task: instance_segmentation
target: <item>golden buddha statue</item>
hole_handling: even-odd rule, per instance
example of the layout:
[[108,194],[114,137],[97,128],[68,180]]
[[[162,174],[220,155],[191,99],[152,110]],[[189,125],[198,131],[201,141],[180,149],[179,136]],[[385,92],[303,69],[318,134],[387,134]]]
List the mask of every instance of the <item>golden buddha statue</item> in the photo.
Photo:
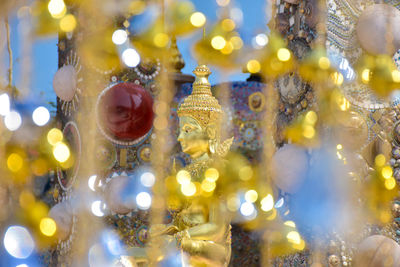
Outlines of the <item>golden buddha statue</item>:
[[[232,138],[220,143],[220,126],[222,114],[222,110],[216,98],[212,96],[210,84],[207,77],[212,73],[206,65],[199,65],[193,72],[196,76],[191,95],[185,98],[183,102],[178,109],[179,124],[180,132],[178,138],[183,152],[190,155],[192,162],[184,168],[191,176],[192,181],[201,183],[204,178],[204,172],[227,154],[234,138]],[[189,255],[190,266],[227,266],[230,260],[231,248],[230,225],[223,207],[216,198],[214,203],[205,202],[199,197],[198,199],[194,198],[188,205],[174,216],[174,225],[179,229],[175,235],[183,251]]]
[[[169,247],[173,244],[186,255],[190,266],[200,267],[207,266],[228,266],[231,254],[231,242],[230,225],[228,213],[220,201],[220,196],[206,197],[194,196],[184,200],[179,207],[169,207],[173,218],[171,224],[153,225],[149,232],[151,246],[156,246],[160,248]],[[190,155],[192,162],[183,169],[193,182],[202,182],[206,170],[211,167],[215,167],[219,160],[227,154],[234,138],[232,138],[220,143],[220,125],[222,114],[222,110],[216,98],[213,97],[208,77],[211,73],[208,67],[200,64],[193,72],[196,76],[193,86],[192,94],[186,97],[178,109],[179,125],[180,131],[178,139],[182,147],[182,151]],[[139,266],[145,266],[153,261],[143,249],[135,248],[130,250],[129,254],[133,256],[135,263]]]

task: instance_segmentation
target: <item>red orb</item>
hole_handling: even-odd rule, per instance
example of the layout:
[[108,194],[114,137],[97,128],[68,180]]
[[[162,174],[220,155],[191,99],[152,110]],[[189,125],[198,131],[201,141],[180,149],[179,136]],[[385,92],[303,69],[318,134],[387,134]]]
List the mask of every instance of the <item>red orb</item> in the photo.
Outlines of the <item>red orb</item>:
[[105,134],[111,136],[111,138],[126,142],[133,141],[145,135],[151,130],[154,118],[153,107],[153,101],[152,97],[142,86],[131,83],[119,83],[105,90],[100,97],[98,104],[98,111],[99,121]]

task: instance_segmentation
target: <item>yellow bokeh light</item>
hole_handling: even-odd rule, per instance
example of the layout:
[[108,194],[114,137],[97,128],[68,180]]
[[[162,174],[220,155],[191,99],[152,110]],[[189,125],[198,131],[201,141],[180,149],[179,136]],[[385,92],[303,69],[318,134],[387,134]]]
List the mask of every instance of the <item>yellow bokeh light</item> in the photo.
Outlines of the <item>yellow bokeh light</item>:
[[20,155],[16,153],[11,153],[7,159],[7,165],[10,171],[14,172],[18,172],[23,166],[23,159]]
[[292,246],[294,248],[298,250],[303,250],[305,248],[305,244],[304,240],[301,239],[299,244],[297,244],[293,243]]
[[303,135],[305,138],[312,139],[315,135],[315,130],[313,126],[307,125],[305,127],[304,125],[303,131]]
[[338,72],[334,72],[331,76],[332,79],[335,84],[339,86],[343,83],[344,79],[342,74]]
[[270,221],[274,220],[277,216],[277,212],[276,209],[272,209],[272,214],[267,217],[266,219]]
[[54,220],[48,217],[44,217],[46,218],[41,219],[39,227],[40,227],[40,231],[41,231],[43,235],[48,236],[52,236],[55,234],[56,230],[57,229],[56,224]]
[[231,19],[224,19],[221,24],[223,29],[224,30],[228,32],[234,30],[236,26],[234,21]]
[[335,94],[334,92],[334,98],[336,102],[336,103],[341,111],[345,111],[349,109],[350,107],[350,102],[341,94],[339,93]]
[[59,129],[55,128],[54,128],[50,130],[47,135],[47,140],[49,143],[50,144],[54,146],[55,145],[63,140],[63,134]]
[[250,73],[257,73],[259,72],[261,68],[261,64],[257,60],[253,59],[251,60],[249,60],[247,64],[247,68]]
[[65,143],[61,142],[58,142],[53,148],[53,155],[55,159],[59,162],[63,162],[67,161],[70,156],[70,151],[68,147]]
[[221,50],[221,54],[222,53],[226,55],[231,54],[234,49],[234,47],[232,43],[230,42],[226,42],[226,43],[225,47]]
[[75,159],[74,159],[73,155],[69,155],[71,156],[64,162],[59,162],[62,169],[66,170],[72,167],[73,167],[74,163],[75,163]]
[[368,69],[364,69],[362,72],[361,76],[362,80],[364,83],[368,83],[370,79],[370,70]]
[[211,43],[212,47],[217,50],[220,50],[224,48],[226,44],[226,40],[222,36],[218,35],[212,38]]
[[67,15],[61,19],[60,24],[60,29],[65,32],[72,32],[75,28],[77,24],[76,17],[71,14],[69,14]]
[[321,57],[318,62],[320,68],[325,70],[329,68],[330,66],[330,60],[326,57]]
[[176,178],[179,184],[183,185],[187,185],[190,184],[191,180],[191,176],[189,172],[185,170],[181,170],[177,173]]
[[202,27],[206,22],[206,18],[204,14],[200,12],[196,12],[191,15],[190,20],[191,24],[196,27]]
[[183,195],[188,196],[193,196],[196,192],[196,185],[194,183],[190,183],[188,184],[184,184],[181,186],[181,190],[183,194]]
[[341,105],[339,105],[339,108],[343,111],[345,111],[349,109],[350,105],[350,103],[347,99],[343,98],[343,101]]
[[383,177],[386,179],[388,179],[392,177],[393,173],[393,171],[391,167],[390,166],[386,166],[384,167],[383,167],[381,172]]
[[289,60],[290,60],[291,56],[291,55],[290,51],[286,48],[280,48],[277,52],[277,56],[279,60],[285,62]]
[[292,221],[286,221],[285,220],[284,225],[289,226],[295,228],[296,226],[294,222]]
[[167,34],[163,33],[158,33],[154,36],[153,40],[154,44],[158,47],[163,48],[161,47],[166,47],[169,42],[169,38]]
[[309,111],[305,116],[305,123],[313,125],[317,122],[318,117],[315,111]]
[[340,150],[344,147],[340,144],[339,144],[336,146],[337,150]]
[[254,190],[248,190],[245,194],[245,200],[248,202],[253,203],[257,201],[258,197],[258,193]]
[[394,82],[399,83],[400,83],[400,71],[398,70],[393,70],[392,73],[392,78]]
[[206,192],[212,192],[216,187],[216,183],[214,181],[210,181],[206,179],[204,180],[203,181],[201,185],[201,189]]
[[63,0],[51,0],[48,5],[48,10],[52,17],[58,19],[63,17],[66,13],[67,9],[65,4]]
[[386,189],[391,190],[395,188],[396,184],[396,182],[394,178],[392,177],[388,179],[385,179],[385,182],[384,182]]
[[299,244],[301,243],[301,239],[300,234],[296,231],[291,231],[287,234],[286,238],[287,236],[288,241],[295,244]]
[[44,159],[40,158],[35,160],[34,160],[31,165],[31,169],[34,175],[39,176],[43,175],[48,171],[48,167],[47,163]]
[[33,194],[29,191],[28,190],[23,190],[19,196],[19,203],[22,208],[27,209],[31,207],[35,202],[35,198]]
[[227,207],[230,211],[234,212],[238,210],[240,206],[240,201],[236,196],[236,195],[232,194],[234,195],[229,196],[227,202]]
[[213,168],[210,168],[205,171],[205,178],[210,181],[213,182],[215,182],[219,177],[219,173],[217,169]]
[[153,123],[154,127],[158,130],[162,130],[166,128],[168,125],[168,121],[165,117],[161,116],[157,116]]
[[165,113],[168,110],[167,105],[165,101],[158,101],[157,103],[153,105],[153,109],[154,111],[157,115],[161,115]]
[[44,203],[40,201],[36,201],[33,206],[34,207],[29,208],[29,212],[32,219],[34,221],[38,223],[39,223],[42,218],[46,217],[46,216],[48,213],[48,206]]
[[266,212],[267,212],[273,209],[274,205],[274,200],[272,195],[270,194],[269,194],[261,200],[261,209]]
[[251,167],[249,166],[246,166],[242,167],[239,171],[239,178],[244,181],[246,181],[250,180],[253,176],[253,171]]
[[385,164],[386,160],[384,155],[382,154],[380,154],[376,156],[375,159],[375,163],[377,167],[381,167]]
[[238,36],[234,36],[230,38],[230,43],[232,43],[234,49],[237,50],[241,49],[243,45],[243,43],[242,39]]

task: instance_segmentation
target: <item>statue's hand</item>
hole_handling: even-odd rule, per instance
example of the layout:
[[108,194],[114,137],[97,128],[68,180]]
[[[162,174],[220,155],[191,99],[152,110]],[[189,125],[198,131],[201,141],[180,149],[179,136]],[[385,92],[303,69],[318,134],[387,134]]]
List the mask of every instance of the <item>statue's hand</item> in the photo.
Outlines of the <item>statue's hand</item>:
[[182,241],[185,240],[190,240],[190,235],[188,231],[186,230],[181,231],[177,232],[174,236],[176,240],[178,247],[181,247],[182,245]]
[[157,225],[152,226],[149,232],[151,238],[154,237],[165,235],[173,235],[178,232],[179,232],[179,230],[176,226],[172,225],[157,224]]

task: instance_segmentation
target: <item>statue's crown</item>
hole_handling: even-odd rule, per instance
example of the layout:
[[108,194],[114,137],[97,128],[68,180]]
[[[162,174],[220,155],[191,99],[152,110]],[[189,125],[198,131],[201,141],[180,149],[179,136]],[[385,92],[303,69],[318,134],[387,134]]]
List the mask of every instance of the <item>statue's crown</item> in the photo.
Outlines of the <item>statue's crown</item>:
[[208,77],[211,73],[210,69],[205,65],[198,65],[193,72],[196,76],[193,86],[192,93],[183,100],[179,107],[177,112],[179,117],[184,116],[188,116],[192,117],[198,121],[202,126],[207,126],[211,122],[217,122],[221,118],[222,112],[221,106],[219,105],[218,101],[212,94],[211,90],[211,86],[208,80]]

